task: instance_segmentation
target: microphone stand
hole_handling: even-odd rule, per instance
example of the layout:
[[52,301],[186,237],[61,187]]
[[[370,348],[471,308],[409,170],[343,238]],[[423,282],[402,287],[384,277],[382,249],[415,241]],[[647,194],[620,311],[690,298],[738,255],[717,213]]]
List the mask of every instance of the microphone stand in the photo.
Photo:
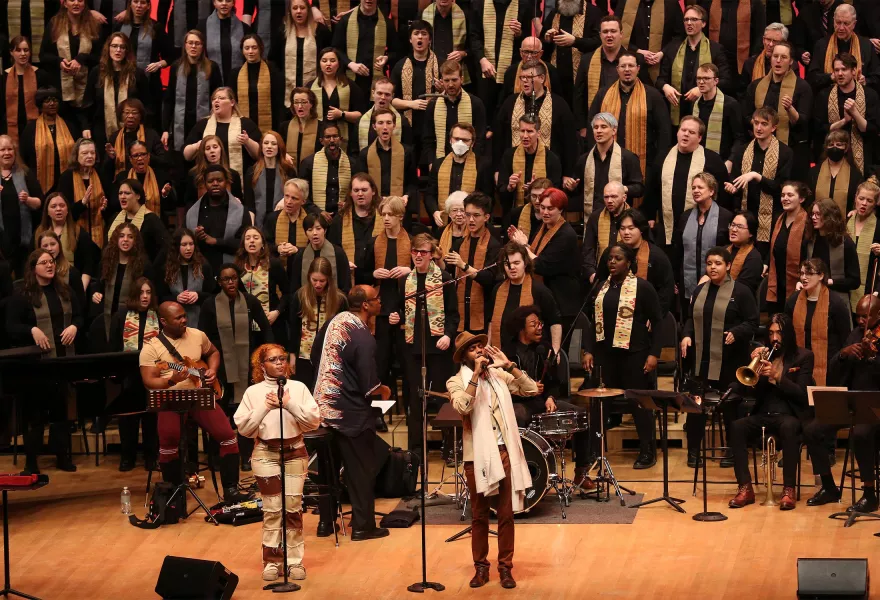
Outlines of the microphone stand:
[[281,516],[283,555],[283,582],[269,584],[263,587],[264,590],[270,590],[274,593],[288,593],[300,590],[301,586],[288,580],[288,568],[287,561],[288,557],[287,538],[286,483],[286,467],[285,462],[283,401],[284,387],[287,379],[282,376],[277,379],[278,386],[277,395],[279,402],[280,442],[280,467],[282,507]]
[[[427,378],[426,355],[426,340],[427,336],[426,327],[427,308],[426,299],[428,294],[442,292],[446,285],[455,284],[459,281],[470,277],[466,274],[460,277],[444,282],[440,285],[428,289],[427,284],[422,292],[418,290],[404,297],[404,301],[415,298],[418,307],[421,302],[421,308],[418,327],[420,332],[421,370],[420,400],[422,407],[422,454],[420,458],[421,484],[421,542],[422,580],[407,587],[408,592],[423,593],[427,588],[442,592],[445,588],[444,584],[427,581],[426,542],[426,492],[428,484],[427,479]],[[497,262],[482,268],[478,272],[496,268]]]

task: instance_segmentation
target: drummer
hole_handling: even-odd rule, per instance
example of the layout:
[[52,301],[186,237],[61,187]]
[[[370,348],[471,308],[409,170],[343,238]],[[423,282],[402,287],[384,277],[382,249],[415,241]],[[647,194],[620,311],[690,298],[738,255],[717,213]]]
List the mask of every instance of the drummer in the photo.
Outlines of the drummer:
[[[596,295],[592,303],[590,324],[584,334],[584,369],[591,372],[592,383],[598,383],[600,368],[603,383],[608,387],[626,389],[656,389],[656,378],[654,373],[661,350],[661,339],[655,333],[663,318],[657,293],[649,282],[634,275],[637,268],[635,250],[621,243],[611,245],[606,254],[609,277],[594,291]],[[640,452],[633,469],[646,469],[656,465],[656,448],[652,412],[633,403],[631,407],[639,439]],[[655,324],[652,331],[648,323]]]
[[[538,383],[539,396],[523,397],[512,395],[514,411],[519,427],[528,427],[534,417],[541,414],[576,411],[586,413],[585,409],[561,399],[569,396],[570,384],[560,377],[562,369],[566,366],[559,363],[559,355],[553,354],[551,348],[541,344],[544,324],[540,307],[536,305],[528,305],[517,308],[510,317],[510,330],[517,332],[517,337],[512,342],[509,348],[503,348],[530,378]],[[589,464],[589,432],[584,430],[574,434],[572,445],[573,457],[576,465],[574,483],[585,489],[593,489],[596,485],[587,476]]]

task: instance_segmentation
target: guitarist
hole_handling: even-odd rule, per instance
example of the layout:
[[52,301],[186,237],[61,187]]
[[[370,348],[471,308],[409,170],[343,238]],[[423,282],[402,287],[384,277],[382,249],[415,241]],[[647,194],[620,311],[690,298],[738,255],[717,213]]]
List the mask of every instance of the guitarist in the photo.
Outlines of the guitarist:
[[[192,389],[199,386],[185,371],[178,371],[170,369],[160,370],[157,364],[161,362],[181,364],[188,359],[193,362],[202,360],[207,366],[204,372],[204,386],[211,386],[215,382],[221,359],[220,353],[203,332],[197,329],[187,327],[187,317],[183,306],[176,302],[163,302],[159,308],[160,334],[142,345],[139,362],[142,379],[145,387],[151,390],[174,389]],[[249,499],[248,495],[238,493],[239,463],[239,451],[236,437],[222,408],[218,403],[212,410],[194,410],[189,415],[219,443],[220,469],[225,501],[230,504]],[[179,455],[180,423],[178,415],[171,412],[160,412],[158,419],[159,445],[159,461],[164,480],[174,485],[182,484],[183,472]]]

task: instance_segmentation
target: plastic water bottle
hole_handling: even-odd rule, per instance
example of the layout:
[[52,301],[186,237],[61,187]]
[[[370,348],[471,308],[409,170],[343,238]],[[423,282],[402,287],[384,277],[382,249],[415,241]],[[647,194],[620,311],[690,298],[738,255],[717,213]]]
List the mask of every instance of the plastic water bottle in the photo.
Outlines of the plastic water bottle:
[[127,515],[132,514],[131,497],[131,493],[128,487],[124,487],[121,496],[121,513]]

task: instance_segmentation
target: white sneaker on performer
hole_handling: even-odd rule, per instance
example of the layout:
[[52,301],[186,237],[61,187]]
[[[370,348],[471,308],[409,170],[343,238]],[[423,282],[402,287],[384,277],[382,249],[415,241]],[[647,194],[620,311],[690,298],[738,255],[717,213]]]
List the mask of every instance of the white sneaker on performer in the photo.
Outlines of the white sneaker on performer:
[[288,565],[288,580],[306,580],[306,571],[303,565],[299,564],[293,565]]
[[279,565],[270,563],[270,564],[265,565],[262,576],[265,581],[274,581],[278,579],[280,575]]

